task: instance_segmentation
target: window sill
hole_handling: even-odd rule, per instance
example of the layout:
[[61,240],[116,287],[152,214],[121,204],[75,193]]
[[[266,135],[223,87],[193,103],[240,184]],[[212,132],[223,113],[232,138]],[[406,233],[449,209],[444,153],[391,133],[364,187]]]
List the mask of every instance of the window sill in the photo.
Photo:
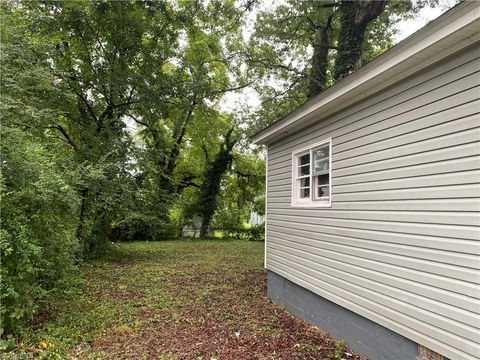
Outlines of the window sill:
[[332,203],[330,202],[311,201],[309,202],[302,203],[296,202],[292,202],[291,205],[292,208],[330,208],[332,207]]

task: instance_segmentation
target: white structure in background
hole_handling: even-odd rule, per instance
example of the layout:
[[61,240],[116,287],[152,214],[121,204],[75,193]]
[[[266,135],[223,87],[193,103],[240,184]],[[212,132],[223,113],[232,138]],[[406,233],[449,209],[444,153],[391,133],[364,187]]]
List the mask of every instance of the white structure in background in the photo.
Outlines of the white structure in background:
[[250,214],[249,223],[250,227],[252,227],[263,224],[265,221],[265,216],[259,215],[257,212],[253,211]]
[[197,215],[194,215],[190,223],[184,226],[182,230],[182,237],[192,237],[196,238],[200,237],[200,230],[202,222],[202,218],[200,215],[196,214]]

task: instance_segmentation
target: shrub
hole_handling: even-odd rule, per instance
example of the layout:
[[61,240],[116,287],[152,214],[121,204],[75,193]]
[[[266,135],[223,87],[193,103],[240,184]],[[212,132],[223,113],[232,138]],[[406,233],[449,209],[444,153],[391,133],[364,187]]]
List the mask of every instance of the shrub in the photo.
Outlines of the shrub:
[[25,320],[32,316],[39,308],[42,299],[62,282],[73,266],[76,247],[75,232],[76,217],[78,205],[78,197],[76,192],[67,182],[68,178],[52,157],[51,150],[47,151],[32,138],[25,135],[19,131],[2,129],[0,190],[1,196],[1,214],[0,249],[1,253],[0,278],[0,316],[1,322],[0,331],[3,335],[17,331]]
[[210,230],[215,233],[217,237],[253,241],[265,241],[265,227],[264,222],[263,224],[257,225],[250,228],[214,228]]

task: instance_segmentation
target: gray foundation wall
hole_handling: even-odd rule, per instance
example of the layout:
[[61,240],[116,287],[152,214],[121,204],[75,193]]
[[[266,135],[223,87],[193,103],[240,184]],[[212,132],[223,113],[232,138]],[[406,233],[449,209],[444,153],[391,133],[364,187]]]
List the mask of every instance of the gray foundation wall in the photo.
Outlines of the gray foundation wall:
[[348,347],[372,360],[415,360],[417,353],[417,344],[410,340],[380,325],[330,301],[298,285],[271,271],[268,271],[267,285],[269,298],[286,308],[294,314],[310,322],[336,339],[345,341]]

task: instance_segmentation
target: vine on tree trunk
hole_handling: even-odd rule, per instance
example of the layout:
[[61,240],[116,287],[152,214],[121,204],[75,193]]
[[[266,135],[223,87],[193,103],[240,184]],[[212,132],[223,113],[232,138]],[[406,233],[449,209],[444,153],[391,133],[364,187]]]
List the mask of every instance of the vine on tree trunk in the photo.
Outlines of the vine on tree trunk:
[[200,237],[207,237],[209,228],[214,214],[217,207],[217,197],[220,191],[221,179],[230,166],[233,160],[232,150],[237,140],[232,137],[234,128],[232,126],[228,131],[222,144],[220,150],[207,168],[204,175],[204,181],[201,187],[198,205],[199,211],[202,217],[202,222],[200,232]]

